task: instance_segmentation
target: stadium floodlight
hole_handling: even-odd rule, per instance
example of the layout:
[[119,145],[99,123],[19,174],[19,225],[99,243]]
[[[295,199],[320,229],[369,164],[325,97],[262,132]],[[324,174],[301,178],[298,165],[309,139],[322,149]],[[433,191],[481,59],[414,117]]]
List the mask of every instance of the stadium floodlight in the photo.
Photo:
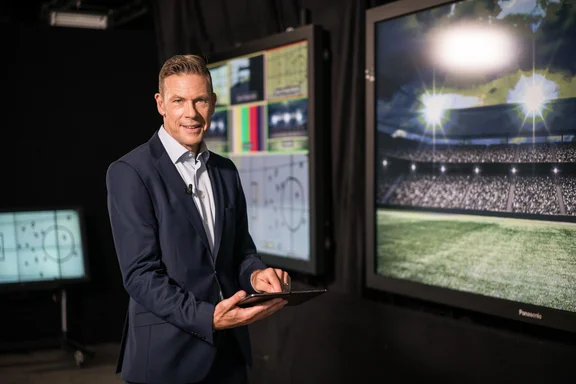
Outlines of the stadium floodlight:
[[387,167],[388,163],[386,159],[384,160],[383,161],[383,166],[386,167]]
[[546,100],[543,87],[539,84],[535,84],[526,87],[523,103],[526,113],[532,115],[536,114],[540,115],[543,106]]
[[543,113],[547,108],[547,104],[551,101],[559,97],[559,86],[553,81],[548,79],[543,75],[535,73],[528,77],[521,75],[520,79],[516,85],[509,93],[508,102],[516,103],[520,104],[524,115],[524,119],[532,118],[533,122],[536,117],[544,119]]
[[414,171],[416,170],[416,165],[414,164],[411,165],[411,170]]
[[514,57],[515,45],[511,34],[495,25],[477,25],[469,23],[446,28],[442,28],[433,34],[432,53],[435,62],[445,68],[460,73],[480,72],[485,73],[491,70],[498,70],[512,63]]
[[479,174],[480,171],[479,167],[475,167],[474,172],[477,174]]
[[441,125],[444,117],[447,104],[447,99],[445,95],[438,94],[432,93],[433,94],[426,93],[422,95],[423,110],[422,108],[421,112],[423,117],[425,121],[427,126],[436,127]]

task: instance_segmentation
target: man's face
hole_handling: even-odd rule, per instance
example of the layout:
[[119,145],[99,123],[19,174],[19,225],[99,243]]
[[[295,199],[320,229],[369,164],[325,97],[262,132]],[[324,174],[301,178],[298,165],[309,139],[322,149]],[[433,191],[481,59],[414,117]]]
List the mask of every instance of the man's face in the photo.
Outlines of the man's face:
[[194,74],[185,74],[183,75],[171,75],[164,79],[164,87],[163,94],[156,93],[155,97],[159,113],[163,116],[164,127],[169,134],[183,146],[197,154],[199,145],[202,140],[204,133],[208,130],[216,102],[216,96],[212,91],[208,80],[205,76]]

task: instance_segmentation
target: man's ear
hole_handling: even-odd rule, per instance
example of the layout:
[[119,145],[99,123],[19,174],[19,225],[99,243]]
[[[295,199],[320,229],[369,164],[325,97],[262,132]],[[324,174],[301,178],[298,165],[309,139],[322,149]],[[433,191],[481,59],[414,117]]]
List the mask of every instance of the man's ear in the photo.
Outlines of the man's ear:
[[166,113],[165,104],[164,106],[164,101],[161,94],[160,93],[156,93],[155,96],[155,98],[157,105],[158,112],[163,116],[165,117]]

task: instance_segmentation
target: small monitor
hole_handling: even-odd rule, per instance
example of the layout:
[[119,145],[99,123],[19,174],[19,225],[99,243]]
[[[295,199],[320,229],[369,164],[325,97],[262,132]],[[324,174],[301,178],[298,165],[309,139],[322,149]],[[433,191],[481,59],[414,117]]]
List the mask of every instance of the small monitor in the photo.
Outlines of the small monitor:
[[0,288],[22,286],[28,286],[50,283],[61,283],[88,280],[83,217],[82,212],[79,208],[0,211]]

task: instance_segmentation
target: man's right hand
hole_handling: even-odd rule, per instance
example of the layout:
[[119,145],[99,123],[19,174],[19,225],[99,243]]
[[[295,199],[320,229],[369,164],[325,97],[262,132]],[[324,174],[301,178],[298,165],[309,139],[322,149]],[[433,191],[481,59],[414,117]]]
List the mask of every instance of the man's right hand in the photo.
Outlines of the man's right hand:
[[237,304],[246,296],[246,292],[242,290],[237,292],[229,298],[221,301],[216,305],[214,313],[213,322],[215,330],[221,330],[250,324],[254,322],[269,316],[286,305],[287,301],[279,298],[266,301],[247,308],[238,307]]

